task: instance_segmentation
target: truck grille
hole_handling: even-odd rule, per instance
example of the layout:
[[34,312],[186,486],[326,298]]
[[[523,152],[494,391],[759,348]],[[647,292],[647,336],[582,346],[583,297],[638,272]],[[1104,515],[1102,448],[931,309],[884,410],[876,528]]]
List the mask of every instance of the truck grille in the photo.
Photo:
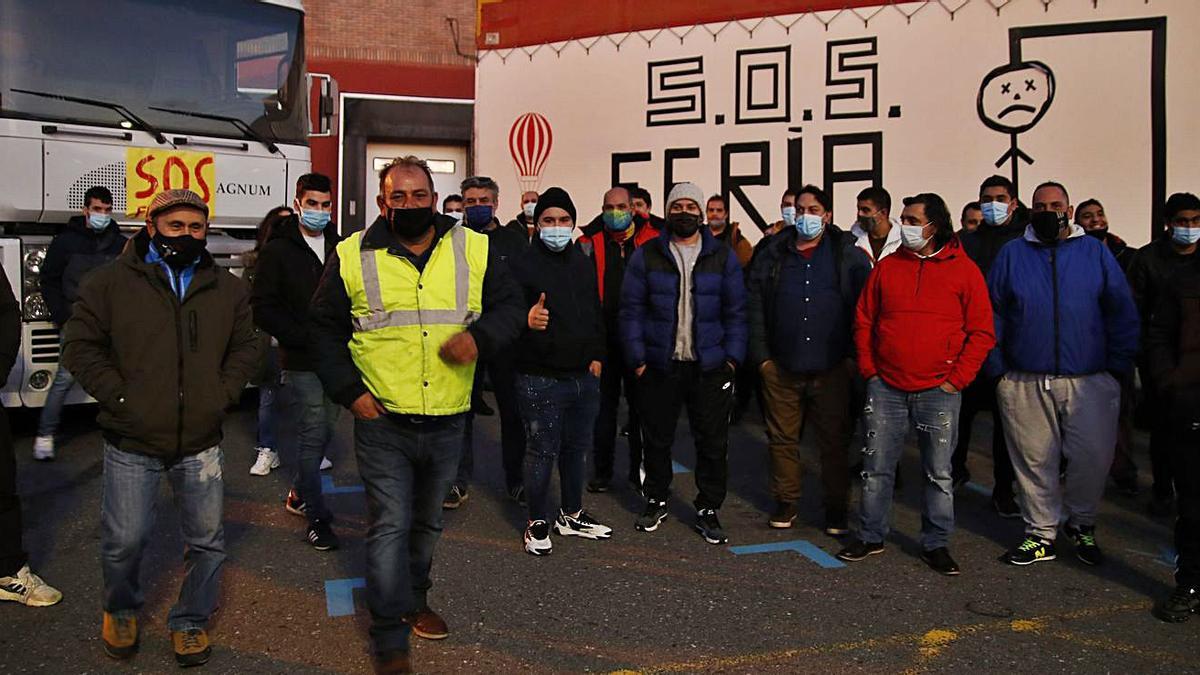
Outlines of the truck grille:
[[36,328],[30,330],[30,362],[37,364],[55,364],[59,362],[60,356],[60,345],[59,330],[54,327],[49,328]]

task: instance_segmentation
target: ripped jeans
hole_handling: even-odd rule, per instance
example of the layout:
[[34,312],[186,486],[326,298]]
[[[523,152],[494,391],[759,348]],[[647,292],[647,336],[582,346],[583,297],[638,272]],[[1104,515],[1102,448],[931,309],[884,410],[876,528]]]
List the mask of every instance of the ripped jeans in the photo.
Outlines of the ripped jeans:
[[925,551],[947,546],[954,527],[954,508],[951,472],[951,461],[956,444],[961,393],[946,393],[939,388],[915,392],[906,392],[889,386],[878,376],[867,382],[867,400],[863,414],[866,430],[866,442],[863,451],[863,485],[860,538],[867,543],[881,543],[888,533],[896,467],[903,453],[909,429],[916,428],[922,464],[926,478],[924,482],[921,543]]

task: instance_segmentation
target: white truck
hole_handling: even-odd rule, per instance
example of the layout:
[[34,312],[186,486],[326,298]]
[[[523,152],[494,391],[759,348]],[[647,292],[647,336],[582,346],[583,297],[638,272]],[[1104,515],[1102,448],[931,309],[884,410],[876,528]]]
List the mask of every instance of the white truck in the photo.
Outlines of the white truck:
[[[212,213],[208,249],[222,266],[238,268],[241,253],[252,247],[256,225],[270,208],[287,204],[294,179],[311,169],[307,137],[329,133],[336,89],[330,77],[306,74],[303,9],[301,0],[55,0],[0,0],[0,257],[0,263],[22,307],[22,349],[0,396],[5,407],[41,407],[59,362],[59,335],[40,292],[39,276],[49,241],[60,226],[81,210],[83,193],[95,184],[107,187],[114,196],[114,215],[128,235],[143,225],[145,208],[157,190],[188,187],[205,197]],[[67,402],[87,401],[87,394],[75,388]],[[309,114],[310,98],[316,102],[317,122]]]

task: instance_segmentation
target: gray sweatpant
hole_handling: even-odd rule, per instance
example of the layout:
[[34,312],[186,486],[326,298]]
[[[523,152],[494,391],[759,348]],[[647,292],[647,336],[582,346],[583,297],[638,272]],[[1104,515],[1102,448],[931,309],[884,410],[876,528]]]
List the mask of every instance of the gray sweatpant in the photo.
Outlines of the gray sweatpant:
[[[998,383],[997,395],[1009,452],[1023,499],[1022,513],[1026,523],[1026,534],[1054,542],[1065,509],[1067,524],[1076,528],[1093,526],[1114,454],[1120,408],[1120,384],[1108,373],[1058,377],[1041,374],[1009,372]],[[1059,485],[1060,462],[1064,457],[1068,462],[1065,489]]]

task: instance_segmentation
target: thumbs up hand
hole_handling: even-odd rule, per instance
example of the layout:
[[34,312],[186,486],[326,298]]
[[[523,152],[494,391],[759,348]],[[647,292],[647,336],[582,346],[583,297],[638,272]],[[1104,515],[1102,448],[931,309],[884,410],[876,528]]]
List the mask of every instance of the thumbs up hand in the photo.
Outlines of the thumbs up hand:
[[547,329],[550,317],[550,313],[545,307],[546,294],[544,292],[540,294],[538,302],[530,308],[527,318],[527,325],[531,330],[542,331]]

